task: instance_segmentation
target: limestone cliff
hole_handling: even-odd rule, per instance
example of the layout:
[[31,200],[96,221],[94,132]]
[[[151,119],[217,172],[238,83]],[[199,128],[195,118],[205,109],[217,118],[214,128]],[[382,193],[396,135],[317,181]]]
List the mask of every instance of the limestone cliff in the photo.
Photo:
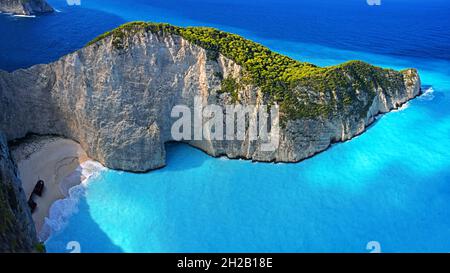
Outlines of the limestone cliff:
[[10,155],[5,137],[0,132],[0,253],[9,252],[30,252],[35,250],[37,240],[35,230],[30,211],[27,205],[25,195],[22,189],[20,180],[17,175],[17,168]]
[[[245,158],[260,161],[298,162],[328,148],[334,142],[347,140],[364,131],[378,113],[386,113],[420,94],[420,80],[416,70],[410,69],[399,72],[375,67],[356,61],[329,68],[322,68],[309,64],[297,62],[237,36],[209,29],[201,30],[201,36],[211,35],[206,39],[195,36],[198,30],[139,23],[103,35],[86,47],[51,64],[39,65],[9,73],[0,71],[0,131],[4,132],[9,140],[23,137],[28,133],[61,135],[78,141],[92,158],[99,161],[109,168],[133,171],[148,171],[165,165],[165,142],[172,141],[170,131],[173,120],[169,117],[173,105],[193,105],[195,96],[201,96],[203,105],[210,104],[223,105],[238,102],[242,104],[280,104],[283,122],[279,147],[274,152],[263,152],[259,141],[205,141],[187,142],[214,156],[226,155],[231,158]],[[256,60],[263,62],[277,62],[277,66],[270,71],[254,68],[248,64]],[[224,88],[225,80],[234,81],[234,89]],[[274,75],[284,74],[285,78],[268,81]],[[246,52],[241,48],[227,48],[243,42]]]
[[54,12],[53,8],[44,0],[0,0],[0,12],[6,12],[21,15],[29,15],[39,13]]

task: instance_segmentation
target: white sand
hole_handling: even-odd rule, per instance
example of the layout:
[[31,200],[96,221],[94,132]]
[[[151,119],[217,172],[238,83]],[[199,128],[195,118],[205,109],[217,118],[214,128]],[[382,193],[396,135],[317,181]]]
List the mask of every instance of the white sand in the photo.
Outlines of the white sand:
[[51,205],[57,200],[66,197],[68,189],[80,183],[85,178],[73,174],[80,164],[89,159],[84,151],[79,144],[71,140],[57,137],[32,137],[22,143],[12,147],[12,154],[15,161],[18,166],[20,178],[27,198],[29,198],[38,180],[41,179],[45,182],[45,186],[42,197],[34,195],[33,200],[37,203],[37,207],[32,216],[36,227],[37,233],[39,234],[44,223],[44,219],[48,216]]

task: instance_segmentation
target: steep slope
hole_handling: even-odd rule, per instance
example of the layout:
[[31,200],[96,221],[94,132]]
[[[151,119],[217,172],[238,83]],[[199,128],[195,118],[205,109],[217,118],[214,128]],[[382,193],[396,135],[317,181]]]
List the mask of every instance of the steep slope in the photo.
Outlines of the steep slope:
[[0,12],[6,12],[21,15],[29,15],[37,13],[53,12],[55,10],[44,0],[0,0]]
[[33,222],[31,216],[21,184],[20,180],[17,175],[17,168],[11,158],[5,138],[0,132],[0,253],[5,252],[30,252],[35,250],[37,241]]
[[400,106],[420,93],[420,80],[416,70],[410,69],[399,72],[380,68],[358,61],[353,61],[337,66],[322,68],[306,63],[298,62],[273,52],[262,46],[235,35],[208,28],[180,28],[167,25],[139,22],[127,24],[96,39],[86,47],[51,64],[35,66],[29,69],[16,71],[12,73],[0,72],[0,107],[5,110],[0,118],[0,131],[4,131],[9,140],[22,137],[28,133],[63,135],[78,141],[91,157],[111,168],[135,171],[145,171],[165,166],[165,142],[172,140],[170,111],[176,105],[194,106],[194,97],[200,97],[203,105],[214,104],[223,106],[229,104],[256,105],[267,104],[280,106],[282,127],[280,133],[280,143],[275,151],[264,151],[259,140],[229,141],[186,141],[214,156],[226,155],[231,158],[244,158],[261,161],[298,162],[328,148],[332,142],[347,140],[363,132],[378,113],[385,113]]

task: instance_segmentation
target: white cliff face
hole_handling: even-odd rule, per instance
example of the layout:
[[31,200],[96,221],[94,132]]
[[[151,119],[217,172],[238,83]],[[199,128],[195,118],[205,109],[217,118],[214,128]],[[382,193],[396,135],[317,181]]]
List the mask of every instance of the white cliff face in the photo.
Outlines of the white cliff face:
[[0,0],[0,12],[6,12],[21,15],[29,15],[37,13],[54,12],[53,8],[44,0]]
[[349,110],[342,112],[336,112],[331,118],[307,119],[301,119],[293,121],[289,121],[283,133],[278,155],[277,160],[290,162],[300,161],[327,149],[332,143],[346,141],[364,132],[368,126],[374,122],[376,116],[398,108],[412,99],[420,95],[421,89],[421,84],[419,76],[415,69],[409,69],[402,72],[403,76],[403,82],[399,82],[400,86],[396,89],[386,90],[378,89],[374,90],[376,94],[371,104],[369,100],[363,102],[370,106],[367,112],[362,116],[356,111]]
[[[0,106],[2,110],[0,118],[0,131],[4,132],[9,140],[23,137],[28,133],[61,135],[78,141],[91,157],[110,168],[141,172],[165,166],[165,143],[171,140],[171,127],[175,120],[170,118],[170,113],[174,105],[185,105],[193,109],[194,97],[200,96],[204,105],[211,104],[224,105],[233,102],[230,94],[220,92],[222,79],[230,75],[239,80],[243,68],[220,54],[218,60],[209,60],[205,49],[195,45],[176,35],[159,35],[148,32],[140,32],[126,38],[122,49],[117,49],[113,44],[113,38],[109,37],[67,56],[52,64],[35,66],[29,69],[16,71],[12,73],[0,72]],[[376,93],[373,101],[362,91],[359,99],[367,106],[367,111],[362,114],[350,109],[341,112],[337,109],[330,117],[290,120],[281,130],[279,149],[272,152],[262,152],[260,141],[192,141],[188,143],[201,149],[213,156],[225,155],[231,158],[245,158],[260,161],[296,162],[309,157],[329,147],[332,142],[347,140],[364,131],[377,114],[388,112],[418,95],[420,91],[420,80],[415,70],[406,70],[403,74],[395,90],[370,90]],[[247,84],[239,91],[240,104],[259,105],[267,102],[259,87]]]

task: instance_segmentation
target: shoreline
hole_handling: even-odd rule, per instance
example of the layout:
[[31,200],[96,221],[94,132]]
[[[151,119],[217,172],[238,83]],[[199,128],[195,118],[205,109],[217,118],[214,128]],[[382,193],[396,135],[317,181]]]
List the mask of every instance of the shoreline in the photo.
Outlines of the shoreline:
[[78,143],[72,140],[53,136],[30,136],[19,143],[12,145],[11,152],[13,159],[17,165],[19,171],[19,175],[27,200],[31,195],[35,185],[40,178],[44,181],[45,185],[41,198],[34,194],[32,199],[36,202],[37,206],[32,216],[38,237],[50,213],[50,209],[55,202],[69,196],[70,189],[82,183],[87,178],[82,176],[83,164],[90,160],[85,152]]
[[[76,207],[79,198],[83,193],[90,177],[104,168],[101,164],[90,159],[79,143],[72,140],[57,136],[44,136],[32,135],[11,144],[11,151],[12,157],[18,168],[21,181],[27,200],[31,195],[36,182],[41,179],[45,182],[45,188],[42,197],[34,195],[32,199],[36,202],[37,207],[32,216],[37,234],[41,241],[46,241],[54,231],[58,231],[64,226]],[[400,111],[406,108],[410,101],[427,93],[433,91],[428,89],[426,93],[422,91],[414,97],[395,107],[386,113],[380,112],[373,116],[373,120],[368,122],[363,131],[344,141],[331,142],[327,148],[297,162],[259,161],[243,158],[231,158],[224,155],[211,155],[196,146],[186,143],[188,145],[203,152],[209,156],[216,158],[226,157],[230,160],[242,159],[254,162],[275,163],[298,163],[313,157],[330,149],[333,145],[349,141],[363,134],[375,124],[380,117],[390,112]]]
[[86,160],[77,167],[76,170],[67,176],[60,182],[60,186],[59,188],[64,197],[53,202],[50,207],[47,217],[44,218],[44,222],[38,234],[38,236],[41,242],[46,242],[54,233],[63,229],[67,224],[74,212],[78,211],[78,202],[85,193],[86,189],[91,177],[95,176],[105,169],[100,163],[92,160]]

